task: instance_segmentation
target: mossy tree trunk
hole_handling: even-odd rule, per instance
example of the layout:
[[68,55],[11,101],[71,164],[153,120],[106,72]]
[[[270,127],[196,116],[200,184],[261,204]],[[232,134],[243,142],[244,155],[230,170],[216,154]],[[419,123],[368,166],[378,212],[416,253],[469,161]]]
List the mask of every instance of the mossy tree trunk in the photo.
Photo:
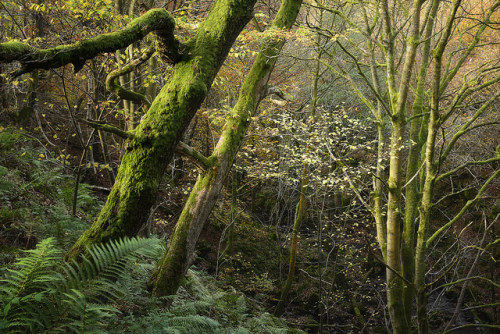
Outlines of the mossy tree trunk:
[[231,258],[234,254],[234,226],[236,223],[237,213],[238,179],[238,172],[234,169],[232,173],[231,186],[231,199],[230,218],[230,222],[228,227],[227,232],[226,246],[224,251],[224,255]]
[[[116,62],[118,66],[118,67],[122,67],[122,64],[126,63],[126,54],[122,54],[122,50],[116,50],[115,54]],[[117,0],[115,0],[115,14],[117,15],[121,15],[125,14],[123,9],[124,5],[123,1]],[[125,117],[125,127],[126,129],[128,125],[126,120],[131,102],[130,101],[126,99],[122,99],[122,103],[124,111]],[[125,76],[121,75],[118,79],[121,87],[127,88],[126,87],[126,80]]]
[[405,310],[404,295],[405,285],[402,279],[402,247],[410,242],[404,239],[403,231],[402,198],[403,181],[402,166],[403,158],[402,154],[403,144],[403,139],[405,135],[407,113],[406,104],[420,34],[420,13],[423,2],[419,0],[413,2],[411,12],[411,28],[407,41],[406,54],[400,77],[399,85],[396,89],[395,44],[395,32],[391,20],[387,0],[382,0],[382,13],[385,37],[387,41],[386,49],[387,77],[391,122],[390,157],[389,166],[387,216],[386,228],[387,234],[387,254],[386,258],[387,266],[386,275],[388,308],[394,333],[409,333],[411,326],[410,312]]
[[292,230],[292,235],[290,249],[289,267],[288,270],[287,277],[281,291],[280,299],[276,307],[274,314],[277,316],[281,316],[285,310],[285,306],[288,300],[291,289],[291,287],[295,277],[297,256],[298,252],[299,233],[306,213],[306,194],[308,182],[308,171],[309,167],[308,164],[303,164],[302,177],[300,191],[300,198],[298,203],[294,222]]
[[133,132],[133,136],[128,143],[113,187],[103,208],[91,228],[84,233],[70,250],[67,257],[72,258],[85,251],[88,246],[124,236],[134,236],[147,220],[151,207],[154,203],[160,182],[168,163],[172,158],[174,150],[195,113],[203,101],[213,80],[237,36],[251,17],[254,0],[221,0],[216,2],[205,20],[200,26],[194,37],[186,44],[184,54],[181,59],[175,66],[169,81],[162,89],[143,118],[141,122]]
[[[424,43],[418,75],[414,101],[412,107],[412,118],[410,121],[410,130],[408,143],[409,149],[407,158],[405,202],[403,239],[402,250],[402,274],[409,282],[413,282],[415,278],[415,229],[417,225],[417,210],[421,201],[422,184],[418,176],[422,162],[421,155],[422,149],[425,145],[425,139],[427,135],[427,127],[428,117],[424,117],[424,105],[425,85],[430,57],[432,35],[434,27],[434,23],[439,5],[440,0],[433,0],[431,6],[428,20],[423,37]],[[411,315],[415,293],[415,287],[405,283],[403,291],[403,302],[407,319],[411,319]]]
[[[285,41],[281,37],[274,40],[270,38],[262,43],[263,47],[257,57],[241,88],[237,103],[226,120],[224,130],[212,155],[208,158],[209,164],[199,177],[192,190],[180,216],[173,233],[167,250],[159,262],[149,282],[150,287],[155,295],[159,296],[175,294],[193,259],[195,247],[201,231],[217,199],[239,149],[243,141],[252,116],[255,112],[259,103],[267,94],[267,84],[278,55]],[[301,0],[284,0],[273,22],[272,28],[279,30],[291,28],[301,5]]]
[[437,169],[437,164],[434,157],[435,153],[436,138],[439,124],[439,112],[440,90],[442,61],[442,57],[450,36],[455,16],[462,0],[456,0],[438,44],[433,51],[433,73],[430,109],[430,114],[426,128],[427,130],[424,159],[425,167],[425,174],[422,192],[422,197],[419,208],[420,214],[420,221],[418,231],[417,242],[415,252],[415,275],[414,279],[415,283],[417,300],[417,312],[418,332],[422,334],[428,333],[427,300],[427,295],[425,279],[425,259],[426,255],[425,242],[427,237],[432,203],[432,199]]

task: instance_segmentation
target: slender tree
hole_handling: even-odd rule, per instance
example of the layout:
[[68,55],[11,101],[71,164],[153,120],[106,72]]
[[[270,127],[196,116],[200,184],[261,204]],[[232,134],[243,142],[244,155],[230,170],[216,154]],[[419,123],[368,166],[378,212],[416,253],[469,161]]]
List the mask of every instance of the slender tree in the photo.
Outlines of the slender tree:
[[[449,172],[440,174],[446,160],[459,138],[474,128],[493,125],[480,119],[498,99],[499,93],[488,93],[487,88],[496,86],[500,80],[496,63],[487,61],[479,67],[469,71],[463,71],[464,63],[474,49],[481,45],[482,35],[490,26],[492,18],[499,5],[498,1],[491,2],[473,31],[473,39],[460,50],[454,49],[453,34],[461,24],[459,17],[463,1],[457,0],[449,5],[438,0],[427,2],[416,0],[411,5],[395,3],[383,0],[375,5],[361,6],[361,16],[348,16],[341,11],[321,6],[343,18],[357,33],[357,38],[364,36],[367,48],[358,48],[346,34],[347,46],[342,38],[335,37],[337,45],[354,65],[356,73],[369,88],[368,93],[362,91],[347,71],[331,66],[333,71],[346,79],[373,115],[379,131],[379,141],[376,176],[371,210],[377,226],[377,237],[386,267],[387,303],[394,333],[409,333],[412,328],[413,303],[416,297],[418,332],[425,333],[429,332],[427,316],[427,298],[430,285],[426,281],[426,259],[429,255],[429,246],[462,216],[484,193],[493,180],[498,177],[498,169],[485,179],[473,200],[466,203],[456,216],[432,234],[430,225],[436,183],[465,167],[458,167]],[[466,108],[465,101],[479,91],[485,92],[486,96],[470,119],[461,126],[457,132],[447,133],[452,115],[457,118],[460,110]],[[381,165],[384,161],[384,117],[390,124],[388,174],[387,180],[383,177]],[[385,217],[382,213],[383,195],[380,180],[387,183],[387,197]],[[494,161],[494,157],[483,161],[470,162],[470,164],[482,164]],[[451,93],[454,97],[450,100],[444,93]],[[365,74],[367,66],[370,70],[371,77]],[[382,67],[376,62],[383,58]],[[438,150],[439,140],[444,147]],[[464,78],[460,84],[459,74]],[[403,168],[406,164],[406,174]]]

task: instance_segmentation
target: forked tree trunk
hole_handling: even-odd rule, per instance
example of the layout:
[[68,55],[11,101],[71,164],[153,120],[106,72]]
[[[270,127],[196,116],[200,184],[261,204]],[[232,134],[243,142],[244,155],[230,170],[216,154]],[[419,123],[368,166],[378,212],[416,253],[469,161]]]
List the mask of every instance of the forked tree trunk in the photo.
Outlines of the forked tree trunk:
[[[149,282],[150,287],[155,295],[159,296],[175,294],[193,259],[195,247],[202,229],[216,201],[244,138],[252,116],[256,110],[259,103],[267,94],[267,84],[278,55],[284,43],[284,39],[279,37],[276,41],[270,38],[262,42],[263,47],[256,59],[241,88],[237,102],[227,119],[223,133],[212,155],[208,158],[209,164],[199,177],[192,190],[174,230],[169,243],[168,249],[159,262]],[[272,28],[279,29],[288,29],[293,25],[301,4],[301,0],[283,0],[281,7],[273,22]]]
[[[411,277],[414,266],[402,265],[404,252],[412,242],[413,231],[410,226],[408,235],[403,234],[402,195],[403,177],[402,168],[403,156],[402,158],[403,139],[405,135],[407,111],[406,106],[412,72],[414,66],[417,48],[419,44],[420,31],[421,9],[423,2],[419,0],[414,0],[411,10],[411,29],[407,41],[405,60],[402,68],[398,90],[396,89],[395,54],[394,33],[389,12],[387,1],[383,0],[382,7],[385,28],[384,32],[388,41],[387,53],[386,53],[388,89],[390,98],[391,120],[392,127],[391,132],[389,177],[388,182],[387,225],[387,268],[386,272],[387,292],[387,300],[389,312],[394,333],[409,333],[411,328],[411,311],[404,308],[412,306],[405,304],[404,291],[411,288],[400,276],[404,277],[403,270],[406,266]],[[409,240],[404,238],[409,235]]]

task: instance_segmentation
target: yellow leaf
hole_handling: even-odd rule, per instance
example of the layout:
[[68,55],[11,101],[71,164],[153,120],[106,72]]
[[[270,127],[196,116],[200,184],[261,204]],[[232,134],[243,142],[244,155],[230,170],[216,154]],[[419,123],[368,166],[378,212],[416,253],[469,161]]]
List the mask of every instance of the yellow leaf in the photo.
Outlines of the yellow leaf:
[[45,155],[43,154],[39,154],[39,158],[45,158]]

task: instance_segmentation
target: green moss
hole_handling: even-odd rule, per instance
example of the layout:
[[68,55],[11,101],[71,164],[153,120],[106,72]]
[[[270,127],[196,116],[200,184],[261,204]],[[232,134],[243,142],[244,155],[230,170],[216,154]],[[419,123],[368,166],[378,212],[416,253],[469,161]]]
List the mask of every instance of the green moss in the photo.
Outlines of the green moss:
[[[175,26],[175,21],[172,15],[163,9],[152,9],[140,17],[135,19],[124,29],[120,31],[105,34],[86,40],[67,45],[62,45],[47,49],[40,50],[33,48],[26,44],[17,41],[13,41],[5,43],[0,43],[0,60],[5,62],[19,60],[23,55],[31,63],[27,63],[28,69],[39,68],[49,68],[61,66],[70,63],[74,63],[76,71],[83,65],[84,61],[105,52],[113,52],[118,49],[125,47],[142,38],[152,31],[160,31],[164,41],[169,38],[174,42],[173,33]],[[33,60],[41,61],[39,64],[32,63]]]
[[0,44],[0,53],[15,53],[26,52],[24,51],[29,50],[32,48],[27,44],[15,40],[7,42],[1,43]]
[[23,55],[34,50],[36,50],[27,44],[15,40],[3,43],[0,43],[0,61],[4,62],[8,62],[19,59]]

